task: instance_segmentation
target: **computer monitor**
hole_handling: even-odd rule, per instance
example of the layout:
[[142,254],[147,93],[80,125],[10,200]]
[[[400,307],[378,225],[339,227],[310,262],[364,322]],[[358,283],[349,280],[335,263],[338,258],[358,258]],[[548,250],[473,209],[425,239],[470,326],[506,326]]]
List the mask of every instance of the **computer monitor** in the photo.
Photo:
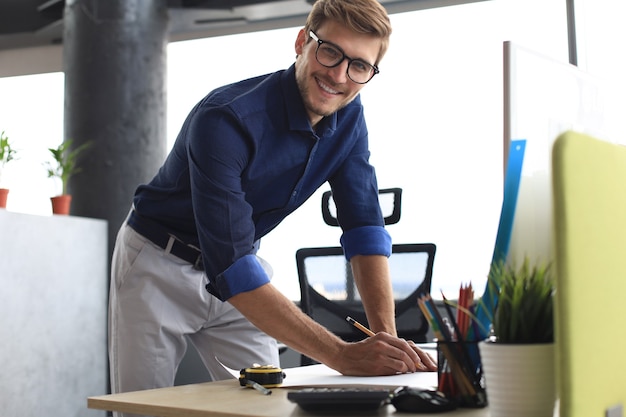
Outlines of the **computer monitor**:
[[[553,261],[551,161],[552,147],[555,140],[562,132],[572,130],[600,137],[606,137],[605,124],[606,88],[601,81],[573,65],[550,58],[508,40],[504,45],[504,151],[508,151],[512,140],[526,140],[514,218],[510,235],[510,244],[506,259],[509,264],[520,265],[527,256],[531,262],[549,262]],[[508,162],[508,154],[503,160]]]
[[[604,115],[606,103],[607,89],[603,82],[573,65],[550,58],[510,41],[506,41],[503,46],[504,92],[504,198],[500,222],[494,247],[492,262],[503,261],[510,266],[520,266],[526,257],[534,264],[553,262],[551,159],[553,143],[562,132],[572,130],[600,137],[606,137]],[[495,299],[485,296],[489,292],[487,287],[477,312],[479,320],[486,326],[491,323],[488,314],[495,304]]]

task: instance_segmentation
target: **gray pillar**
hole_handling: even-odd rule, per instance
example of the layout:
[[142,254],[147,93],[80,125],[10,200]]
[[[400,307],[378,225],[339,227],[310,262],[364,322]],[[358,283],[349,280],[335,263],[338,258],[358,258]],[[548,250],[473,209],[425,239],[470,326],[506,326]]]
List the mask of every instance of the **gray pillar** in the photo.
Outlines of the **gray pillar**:
[[65,138],[73,141],[73,148],[87,142],[93,143],[77,162],[82,171],[70,179],[68,188],[73,197],[71,215],[105,219],[109,221],[109,256],[112,250],[117,231],[129,209],[136,186],[151,179],[164,159],[166,152],[166,52],[168,40],[168,14],[166,0],[67,0],[64,21],[65,123]]

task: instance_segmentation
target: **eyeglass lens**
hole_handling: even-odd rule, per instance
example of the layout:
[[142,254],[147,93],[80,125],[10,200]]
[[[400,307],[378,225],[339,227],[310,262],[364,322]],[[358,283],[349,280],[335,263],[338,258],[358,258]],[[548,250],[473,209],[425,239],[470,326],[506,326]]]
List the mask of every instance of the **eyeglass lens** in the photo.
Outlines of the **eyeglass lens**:
[[356,83],[366,83],[375,75],[375,70],[373,66],[359,59],[350,59],[340,50],[331,44],[323,42],[318,44],[316,54],[316,58],[320,64],[329,67],[334,67],[340,64],[344,59],[348,59],[349,63],[347,71],[349,78]]

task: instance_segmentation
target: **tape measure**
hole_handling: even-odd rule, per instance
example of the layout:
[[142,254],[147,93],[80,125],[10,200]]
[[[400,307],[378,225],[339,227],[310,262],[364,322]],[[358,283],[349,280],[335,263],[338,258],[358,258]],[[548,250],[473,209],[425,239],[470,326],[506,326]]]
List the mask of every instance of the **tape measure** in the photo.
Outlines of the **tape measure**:
[[253,387],[253,383],[256,383],[266,388],[279,387],[282,383],[285,376],[281,368],[276,367],[272,365],[262,365],[254,364],[252,367],[241,369],[239,379],[240,385],[243,386]]

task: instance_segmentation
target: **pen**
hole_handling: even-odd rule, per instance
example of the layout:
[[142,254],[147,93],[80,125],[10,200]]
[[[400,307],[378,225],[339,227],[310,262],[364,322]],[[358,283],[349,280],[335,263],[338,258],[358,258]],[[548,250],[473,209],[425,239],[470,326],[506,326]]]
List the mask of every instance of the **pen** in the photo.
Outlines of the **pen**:
[[260,392],[264,395],[269,395],[273,392],[272,391],[259,384],[258,383],[253,381],[248,381],[251,382],[251,386],[255,389]]
[[364,326],[360,323],[349,316],[345,319],[349,322],[364,333],[368,335],[369,336],[375,336],[375,333],[371,331],[371,330]]
[[253,388],[258,391],[264,395],[271,395],[272,391],[269,389],[254,381],[250,380],[243,380],[245,384]]

